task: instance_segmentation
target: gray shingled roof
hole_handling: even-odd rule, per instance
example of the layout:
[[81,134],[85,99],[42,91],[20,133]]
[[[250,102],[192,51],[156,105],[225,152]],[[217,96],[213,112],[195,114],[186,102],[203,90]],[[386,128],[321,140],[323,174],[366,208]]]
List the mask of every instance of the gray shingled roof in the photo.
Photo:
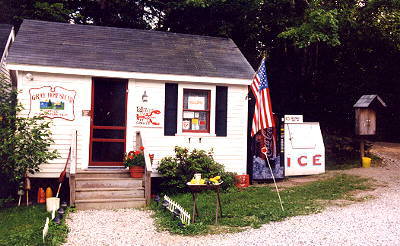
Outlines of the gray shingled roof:
[[377,95],[364,95],[360,97],[360,98],[353,107],[359,108],[368,107],[372,104],[375,99],[376,99],[380,102],[383,107],[385,107],[387,106],[385,102]]
[[4,50],[7,44],[8,39],[10,35],[12,29],[12,25],[4,24],[0,24],[0,58],[1,58],[4,52]]
[[107,70],[133,72],[200,76],[251,79],[254,71],[240,51],[231,39],[154,31],[71,24],[29,20],[25,20],[21,26],[8,58],[8,64],[19,64]]

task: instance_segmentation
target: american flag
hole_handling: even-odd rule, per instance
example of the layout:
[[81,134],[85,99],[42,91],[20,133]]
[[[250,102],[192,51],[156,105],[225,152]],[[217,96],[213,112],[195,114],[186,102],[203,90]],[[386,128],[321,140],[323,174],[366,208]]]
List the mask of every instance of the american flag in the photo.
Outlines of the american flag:
[[270,95],[270,91],[268,86],[268,82],[267,78],[266,71],[265,59],[263,59],[260,66],[253,79],[251,86],[252,91],[256,101],[254,114],[252,124],[252,129],[251,134],[252,138],[259,130],[271,127],[275,127],[275,124],[273,116]]

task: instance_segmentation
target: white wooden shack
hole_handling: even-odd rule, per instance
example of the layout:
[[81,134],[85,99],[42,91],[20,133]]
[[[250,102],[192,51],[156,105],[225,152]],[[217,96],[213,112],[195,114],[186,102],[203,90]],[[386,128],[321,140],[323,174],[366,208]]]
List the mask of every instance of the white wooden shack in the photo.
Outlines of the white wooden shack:
[[[57,149],[62,157],[41,165],[40,172],[33,177],[57,178],[64,167],[71,146],[72,158],[70,168],[71,202],[82,208],[108,208],[142,206],[150,198],[150,178],[158,175],[156,170],[158,163],[163,157],[173,155],[174,145],[208,150],[213,149],[215,159],[225,165],[226,170],[242,174],[246,173],[248,103],[247,99],[248,89],[254,71],[240,51],[231,39],[142,30],[24,20],[9,54],[7,67],[17,74],[16,80],[20,93],[19,100],[25,108],[24,115],[45,114],[52,122],[52,132],[55,143],[52,148]],[[122,160],[123,154],[143,144],[145,148],[146,163],[143,192],[137,189],[131,192],[137,196],[128,195],[127,190],[141,183],[125,178],[126,171],[118,168],[123,166]],[[97,193],[111,188],[122,193],[112,198]],[[154,154],[154,160],[151,165],[148,154]]]

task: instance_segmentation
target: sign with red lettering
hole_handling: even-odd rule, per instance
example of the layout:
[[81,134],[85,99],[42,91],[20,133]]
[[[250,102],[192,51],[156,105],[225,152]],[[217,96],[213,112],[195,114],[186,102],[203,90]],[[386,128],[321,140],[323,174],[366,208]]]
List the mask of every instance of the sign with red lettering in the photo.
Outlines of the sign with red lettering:
[[285,149],[285,176],[307,175],[325,173],[325,151],[321,133],[319,123],[306,122],[306,123],[285,123],[285,139],[284,143]]
[[136,126],[147,127],[161,127],[162,118],[160,107],[151,105],[146,103],[137,106],[136,109]]
[[76,90],[69,90],[62,87],[57,86],[53,87],[49,86],[45,86],[38,88],[31,88],[29,91],[30,101],[30,105],[29,116],[40,115],[52,119],[59,118],[71,121],[75,120],[74,109],[74,103],[76,94]]
[[193,110],[205,110],[205,97],[193,96],[189,96],[188,99],[188,109]]

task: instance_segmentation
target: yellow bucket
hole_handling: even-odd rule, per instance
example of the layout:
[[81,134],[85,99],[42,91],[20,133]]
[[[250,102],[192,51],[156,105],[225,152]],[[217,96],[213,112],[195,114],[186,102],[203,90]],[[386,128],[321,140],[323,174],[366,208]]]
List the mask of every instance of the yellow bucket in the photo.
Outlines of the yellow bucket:
[[362,167],[365,168],[370,168],[371,166],[371,158],[367,157],[362,157]]

